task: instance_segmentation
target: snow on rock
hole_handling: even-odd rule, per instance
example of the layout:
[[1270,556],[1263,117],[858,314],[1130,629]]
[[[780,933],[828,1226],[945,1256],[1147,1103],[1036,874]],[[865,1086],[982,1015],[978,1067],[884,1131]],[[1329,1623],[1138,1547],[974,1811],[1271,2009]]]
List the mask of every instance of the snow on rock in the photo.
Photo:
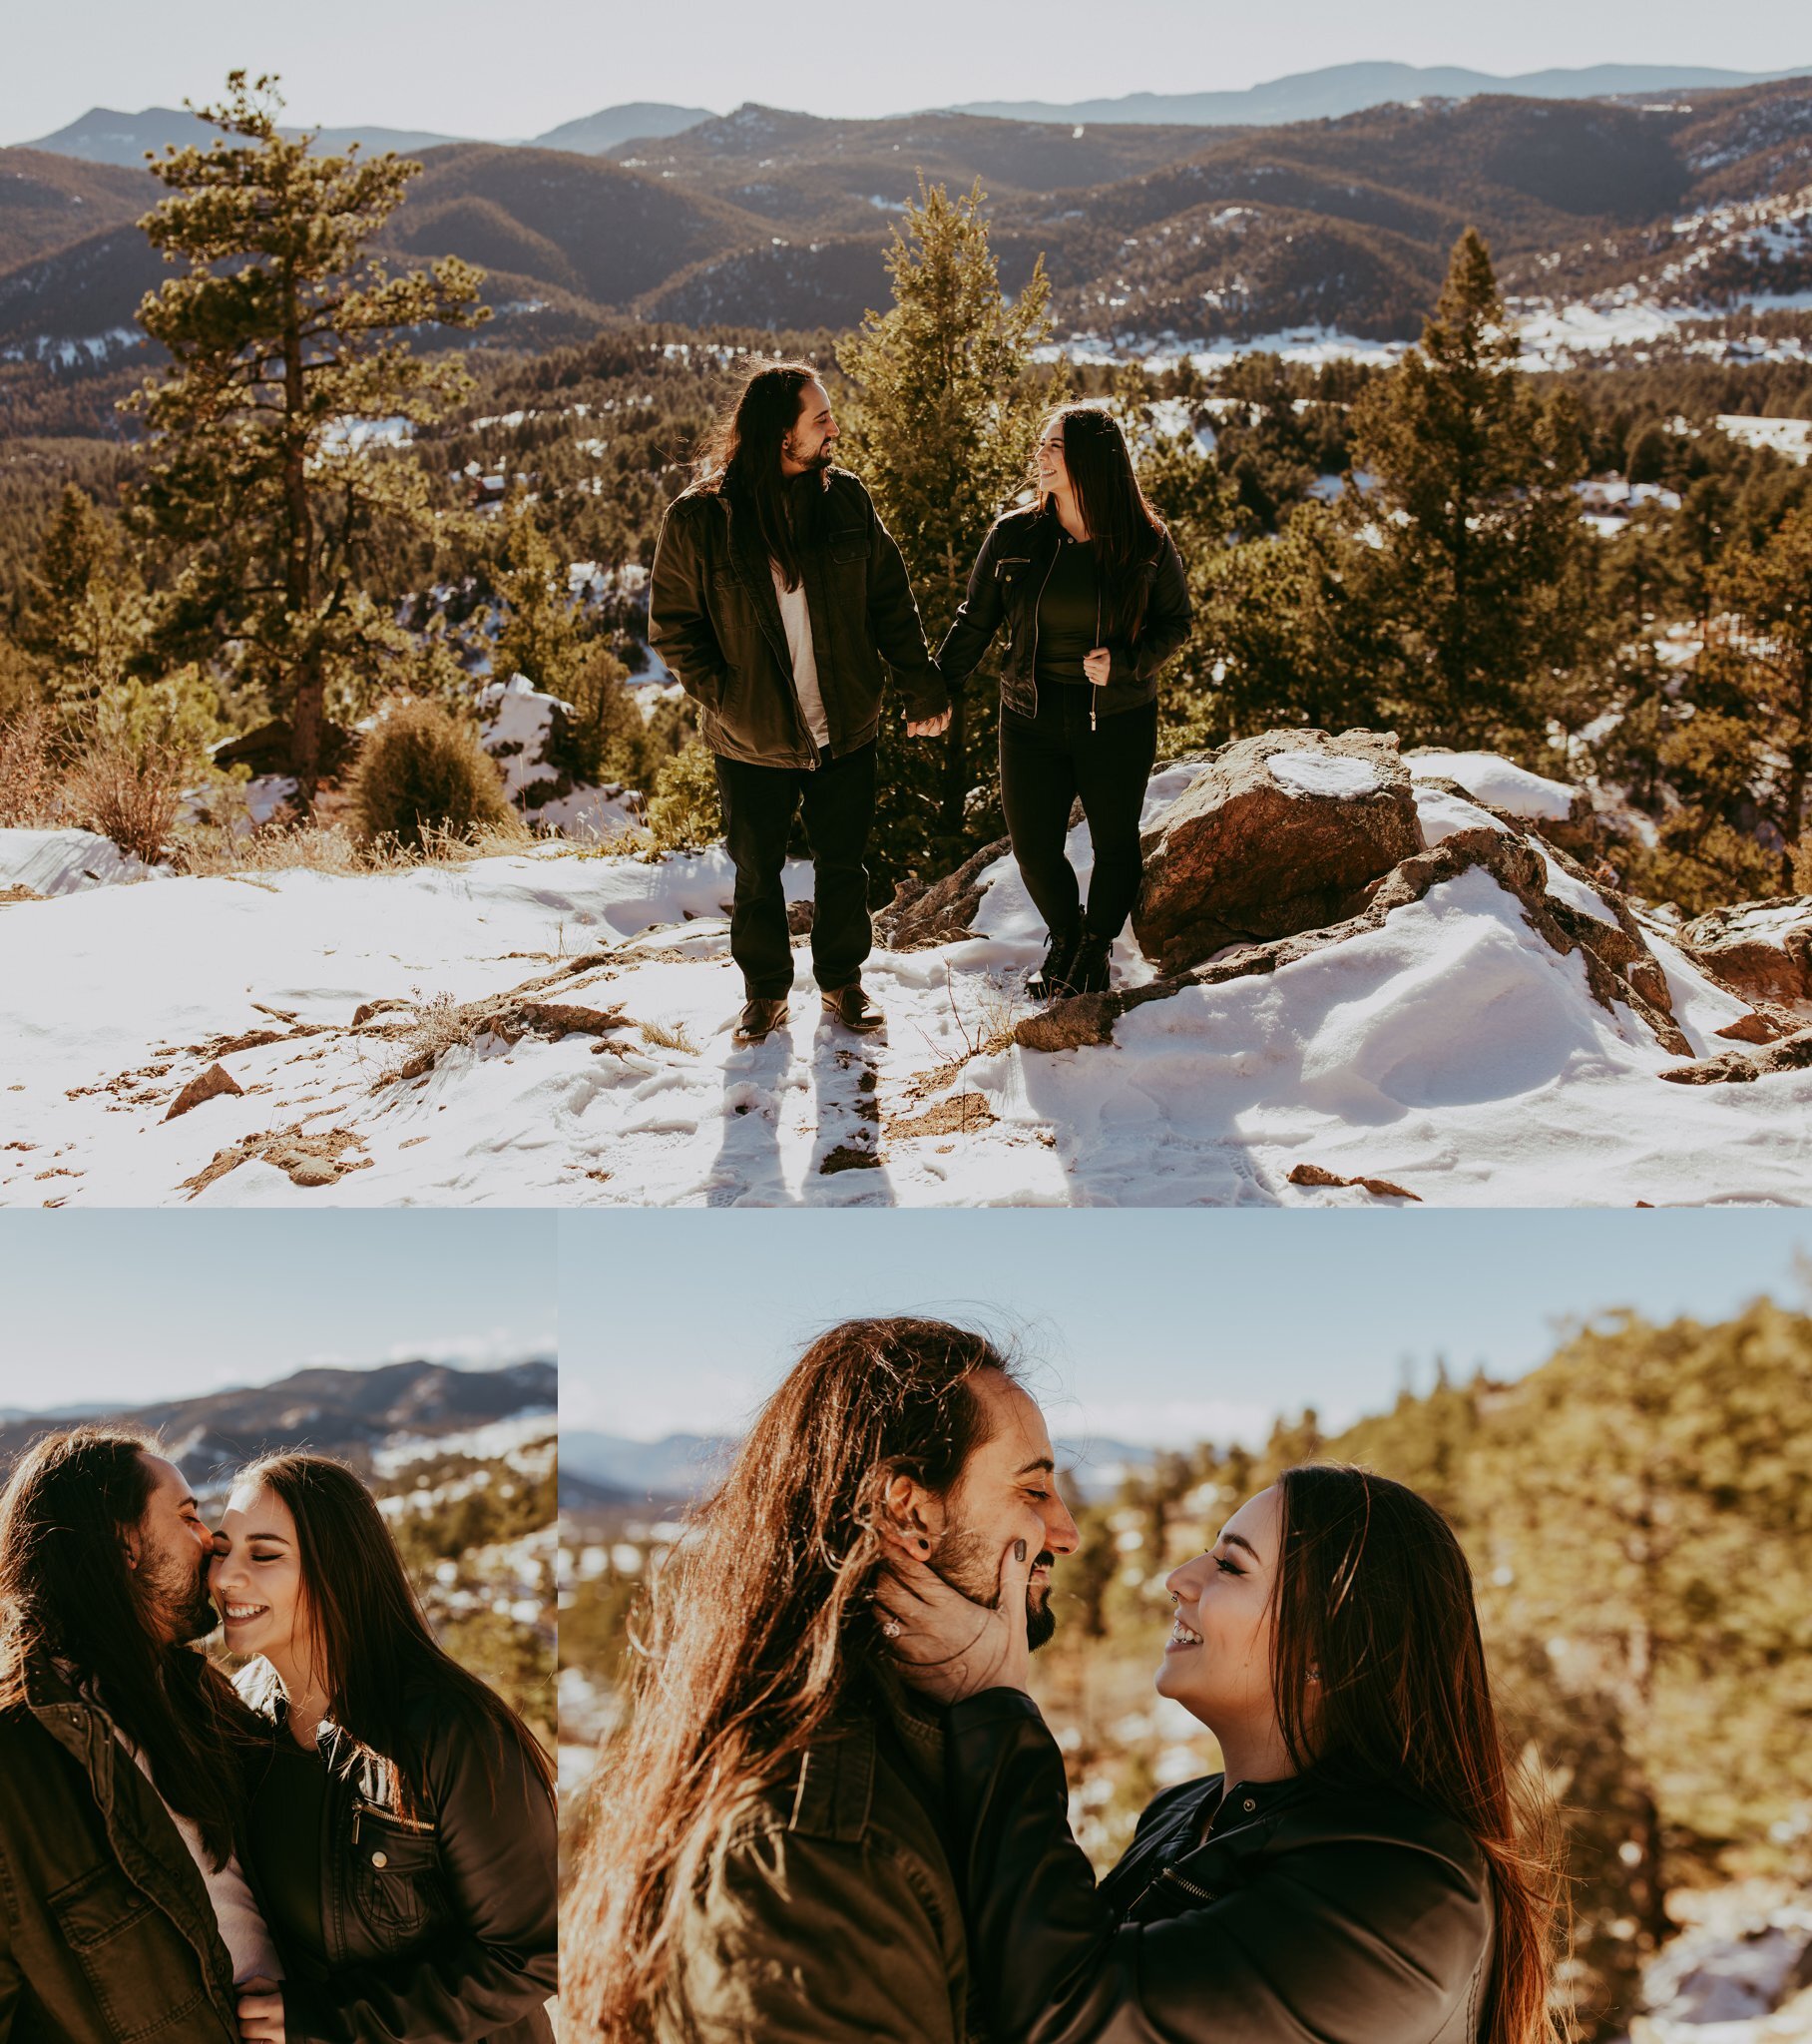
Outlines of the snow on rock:
[[1683,1927],[1643,1969],[1643,1997],[1647,2009],[1631,2021],[1631,2044],[1812,2044],[1812,1894],[1757,1878],[1702,1892],[1684,1891],[1670,1898],[1669,1908],[1686,1919]]
[[1565,821],[1572,817],[1580,798],[1579,791],[1567,783],[1547,778],[1492,753],[1419,750],[1403,756],[1413,777],[1452,779],[1483,801],[1502,812],[1534,820]]
[[104,886],[169,876],[166,865],[149,865],[97,833],[75,828],[38,829],[0,828],[0,887],[27,887],[40,896],[65,896]]
[[503,768],[506,793],[516,802],[545,785],[551,791],[565,776],[548,755],[558,733],[560,720],[571,713],[571,706],[550,694],[538,690],[528,678],[517,672],[506,682],[490,681],[477,693],[477,708],[485,726],[482,743]]
[[1462,830],[1488,829],[1508,835],[1507,827],[1488,811],[1445,790],[1418,780],[1413,789],[1416,810],[1425,845],[1431,847]]
[[1380,785],[1380,776],[1372,763],[1361,758],[1324,754],[1306,748],[1271,755],[1265,764],[1271,776],[1293,793],[1342,797],[1369,793]]
[[1812,896],[1785,896],[1711,911],[1686,924],[1679,932],[1680,941],[1702,967],[1745,995],[1812,1011]]
[[[1501,823],[1464,818],[1394,869],[1362,915],[1160,980],[1127,935],[1115,947],[1116,992],[1069,1049],[1034,1049],[1038,1027],[1090,1001],[1036,1011],[1022,991],[1045,935],[1010,854],[992,847],[963,884],[964,914],[909,945],[893,918],[863,975],[888,1022],[879,1037],[853,1038],[822,1016],[800,938],[790,1020],[761,1046],[732,1044],[741,980],[726,951],[731,869],[723,850],[650,860],[547,842],[526,853],[386,874],[334,875],[303,869],[87,890],[0,916],[0,1038],[9,1048],[0,1204],[558,1205],[1369,1204],[1362,1186],[1293,1185],[1292,1169],[1399,1184],[1430,1205],[1803,1203],[1812,1118],[1812,1070],[1764,1070],[1747,1084],[1663,1085],[1682,1059],[1730,1051],[1718,1033],[1747,1006],[1659,933],[1608,925],[1556,878],[1580,882],[1566,855]],[[1155,825],[1204,768],[1189,761],[1153,776],[1144,819]],[[217,1062],[239,1087],[165,1121],[177,1092]],[[1422,837],[1461,802],[1431,787],[1414,802]],[[1086,888],[1092,862],[1086,826],[1068,839]],[[789,901],[810,895],[809,866],[785,873]]]
[[482,744],[503,768],[506,793],[544,830],[580,840],[609,838],[641,819],[642,795],[619,784],[600,786],[576,782],[555,758],[566,718],[572,715],[572,705],[537,688],[519,672],[506,681],[490,681],[478,693],[477,704],[484,726]]

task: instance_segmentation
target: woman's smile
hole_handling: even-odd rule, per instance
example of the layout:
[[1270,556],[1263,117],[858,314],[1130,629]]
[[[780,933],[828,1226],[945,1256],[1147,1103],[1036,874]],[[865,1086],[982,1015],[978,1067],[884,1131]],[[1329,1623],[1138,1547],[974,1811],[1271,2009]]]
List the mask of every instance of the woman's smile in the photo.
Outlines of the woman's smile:
[[1202,1645],[1202,1636],[1191,1629],[1178,1612],[1173,1619],[1172,1630],[1163,1649],[1166,1655],[1192,1649]]

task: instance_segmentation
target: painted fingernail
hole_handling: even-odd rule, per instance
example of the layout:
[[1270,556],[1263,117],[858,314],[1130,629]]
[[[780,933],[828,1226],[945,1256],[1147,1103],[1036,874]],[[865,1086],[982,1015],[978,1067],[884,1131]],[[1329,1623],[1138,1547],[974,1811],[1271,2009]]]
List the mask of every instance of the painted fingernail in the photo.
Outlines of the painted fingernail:
[[1027,1553],[1027,1544],[1023,1538],[1015,1541],[1015,1561],[1024,1561]]

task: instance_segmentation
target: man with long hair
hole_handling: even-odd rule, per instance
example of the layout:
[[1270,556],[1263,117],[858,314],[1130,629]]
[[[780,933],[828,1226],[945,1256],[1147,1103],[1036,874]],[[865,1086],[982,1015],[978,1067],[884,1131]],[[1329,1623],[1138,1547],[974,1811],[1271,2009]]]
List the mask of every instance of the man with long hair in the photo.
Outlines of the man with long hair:
[[875,809],[876,755],[886,663],[907,692],[908,735],[934,738],[949,725],[949,697],[929,654],[902,557],[861,482],[833,460],[838,431],[827,390],[809,363],[778,361],[749,372],[702,455],[694,481],[669,508],[658,543],[651,584],[651,641],[699,707],[703,739],[714,757],[727,847],[735,868],[730,941],[746,994],[735,1040],[756,1043],[785,1021],[794,972],[782,878],[788,836],[801,807],[814,864],[813,967],[825,1010],[850,1030],[872,1031],[883,1019],[861,988],[860,971],[872,945],[864,855]]
[[945,1837],[940,1721],[896,1679],[874,1586],[890,1553],[922,1561],[977,1606],[997,1597],[1002,1548],[1020,1541],[1029,1560],[1027,1630],[1037,1644],[1051,1637],[1050,1566],[1079,1536],[1056,1488],[1050,1434],[1007,1357],[980,1334],[938,1321],[898,1318],[844,1322],[814,1341],[761,1411],[719,1490],[698,1510],[656,1581],[624,1728],[604,1754],[596,1806],[563,1931],[563,2007],[576,2035],[632,2044],[727,2044],[784,2037],[791,2044],[961,2044],[975,2035],[959,1894]]
[[223,1675],[189,1646],[216,1626],[207,1578],[216,1543],[181,1472],[145,1435],[87,1425],[42,1438],[20,1460],[0,1497],[0,2030],[14,2044],[241,2044],[235,1990],[277,1978],[282,1970],[234,1854],[239,1777],[232,1746],[249,1722]]

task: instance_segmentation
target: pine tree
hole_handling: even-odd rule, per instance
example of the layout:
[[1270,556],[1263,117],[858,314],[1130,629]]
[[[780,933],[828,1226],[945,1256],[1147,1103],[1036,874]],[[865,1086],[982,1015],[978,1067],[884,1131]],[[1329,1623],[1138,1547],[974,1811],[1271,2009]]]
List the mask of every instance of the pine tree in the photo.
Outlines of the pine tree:
[[120,529],[77,484],[69,483],[64,492],[27,580],[18,642],[47,666],[47,691],[55,702],[73,706],[89,703],[123,681],[144,640],[144,600],[124,565]]
[[[1047,335],[1049,286],[1041,257],[1023,291],[1011,302],[1001,289],[979,180],[967,196],[951,202],[942,186],[921,189],[918,205],[909,202],[886,258],[895,302],[885,313],[868,312],[859,335],[840,349],[840,363],[859,391],[846,436],[851,465],[860,473],[904,556],[933,650],[955,615],[976,550],[998,511],[1028,484],[1039,416],[1062,389],[1034,378],[1032,352]],[[982,673],[956,699],[939,768],[931,749],[884,726],[876,838],[890,867],[958,864],[969,840],[998,828],[997,694]]]
[[538,524],[526,497],[515,493],[505,508],[498,589],[504,622],[494,652],[494,673],[505,681],[518,671],[544,692],[566,699],[586,652],[583,618],[571,599],[567,562]]
[[128,400],[147,416],[154,437],[143,515],[182,564],[159,624],[167,648],[201,659],[232,661],[291,725],[292,766],[309,799],[319,770],[322,719],[330,704],[353,705],[377,693],[385,668],[412,658],[407,636],[363,586],[364,555],[381,536],[433,528],[424,472],[360,443],[356,422],[430,422],[469,382],[457,367],[413,354],[407,336],[426,325],[470,326],[489,314],[477,302],[481,273],[455,258],[392,276],[368,250],[421,166],[396,158],[314,157],[312,134],[289,140],[278,131],[275,79],[230,73],[225,105],[195,110],[222,133],[211,147],[173,150],[151,168],[170,193],[142,224],[155,248],[187,268],[142,302],[140,322],[174,357],[166,377]]
[[1551,697],[1577,652],[1580,613],[1571,588],[1581,558],[1582,532],[1572,488],[1585,461],[1574,406],[1565,397],[1543,406],[1515,367],[1518,352],[1483,240],[1470,228],[1455,246],[1440,300],[1418,346],[1362,396],[1352,417],[1355,465],[1377,476],[1375,493],[1348,492],[1347,514],[1376,541],[1392,619],[1394,706],[1408,741],[1538,749]]

